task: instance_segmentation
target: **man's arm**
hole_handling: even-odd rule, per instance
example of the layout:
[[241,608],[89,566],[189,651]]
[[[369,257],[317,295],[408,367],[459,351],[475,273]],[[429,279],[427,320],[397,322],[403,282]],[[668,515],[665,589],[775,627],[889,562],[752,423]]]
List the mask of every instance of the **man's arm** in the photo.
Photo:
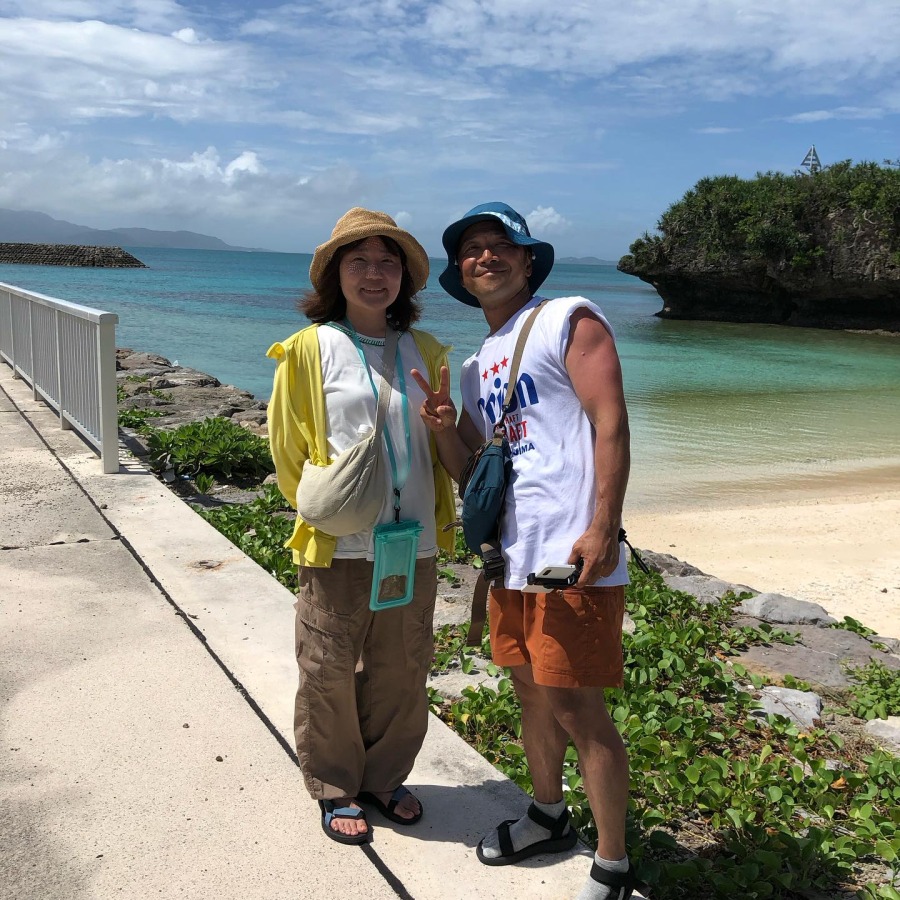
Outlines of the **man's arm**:
[[594,465],[596,494],[594,515],[589,527],[574,543],[569,562],[574,563],[580,557],[585,561],[578,585],[592,585],[598,578],[610,575],[617,567],[619,552],[618,534],[630,468],[630,435],[619,359],[612,337],[600,320],[589,309],[581,308],[572,313],[570,334],[565,360],[567,370],[578,398],[595,431]]

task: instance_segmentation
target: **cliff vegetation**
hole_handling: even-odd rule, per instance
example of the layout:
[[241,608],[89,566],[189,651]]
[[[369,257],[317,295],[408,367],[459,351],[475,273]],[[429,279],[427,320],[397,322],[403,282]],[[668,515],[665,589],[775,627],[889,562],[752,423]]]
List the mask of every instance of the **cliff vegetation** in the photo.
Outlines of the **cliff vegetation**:
[[654,285],[664,302],[661,317],[775,323],[807,326],[900,329],[900,161],[883,165],[842,161],[813,174],[764,172],[749,180],[731,176],[704,178],[661,215],[657,234],[644,233],[619,262],[618,269]]

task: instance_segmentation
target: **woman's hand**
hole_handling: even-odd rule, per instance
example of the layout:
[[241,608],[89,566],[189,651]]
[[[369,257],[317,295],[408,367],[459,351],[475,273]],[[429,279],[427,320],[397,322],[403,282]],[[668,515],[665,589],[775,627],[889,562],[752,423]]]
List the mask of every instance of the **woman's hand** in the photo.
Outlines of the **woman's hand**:
[[442,365],[440,373],[440,384],[437,391],[433,391],[429,382],[417,369],[412,369],[410,373],[425,395],[425,400],[420,409],[420,416],[427,427],[436,434],[449,429],[455,429],[457,420],[457,410],[450,396],[449,383],[449,369]]

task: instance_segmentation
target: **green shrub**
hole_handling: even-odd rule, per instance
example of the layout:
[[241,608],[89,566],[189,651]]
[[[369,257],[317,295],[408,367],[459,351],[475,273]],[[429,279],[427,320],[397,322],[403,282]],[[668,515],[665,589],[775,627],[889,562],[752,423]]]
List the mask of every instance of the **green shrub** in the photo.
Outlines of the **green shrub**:
[[[118,411],[118,427],[130,428],[137,431],[145,431],[149,428],[148,423],[149,419],[161,417],[163,413],[154,409],[141,409],[121,408],[121,404],[128,399],[128,395],[124,388],[121,384],[117,384],[117,403],[120,407]],[[136,376],[126,376],[127,381],[137,381],[146,380],[147,376],[142,377]]]
[[657,225],[659,235],[646,233],[631,244],[630,253],[619,262],[622,269],[640,275],[673,262],[699,269],[726,260],[763,262],[770,266],[805,272],[829,269],[829,248],[845,242],[858,229],[864,229],[884,243],[885,261],[891,261],[900,249],[900,168],[867,162],[854,165],[848,160],[826,167],[814,176],[773,172],[760,173],[753,179],[724,176],[703,178],[662,214]]
[[158,472],[169,472],[176,477],[194,478],[202,473],[224,481],[250,482],[261,479],[275,470],[267,441],[228,419],[217,417],[183,425],[173,430],[154,430],[149,433],[147,442],[151,467]]
[[900,673],[895,669],[890,669],[877,660],[873,660],[865,667],[848,668],[848,675],[855,684],[853,691],[854,696],[850,703],[850,710],[856,715],[867,720],[900,715]]
[[124,428],[129,428],[139,432],[146,433],[149,429],[149,420],[161,417],[164,413],[155,409],[121,409],[118,414],[118,426]]

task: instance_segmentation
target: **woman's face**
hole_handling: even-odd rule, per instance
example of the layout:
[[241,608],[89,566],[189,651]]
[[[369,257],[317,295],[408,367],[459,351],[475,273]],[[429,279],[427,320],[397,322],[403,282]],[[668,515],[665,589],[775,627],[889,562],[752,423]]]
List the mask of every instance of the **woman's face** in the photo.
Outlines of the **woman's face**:
[[397,252],[389,248],[379,236],[368,238],[342,255],[339,266],[340,285],[347,304],[347,313],[352,322],[355,313],[363,318],[371,318],[374,314],[384,316],[387,309],[397,298],[400,290],[403,272],[401,258]]

